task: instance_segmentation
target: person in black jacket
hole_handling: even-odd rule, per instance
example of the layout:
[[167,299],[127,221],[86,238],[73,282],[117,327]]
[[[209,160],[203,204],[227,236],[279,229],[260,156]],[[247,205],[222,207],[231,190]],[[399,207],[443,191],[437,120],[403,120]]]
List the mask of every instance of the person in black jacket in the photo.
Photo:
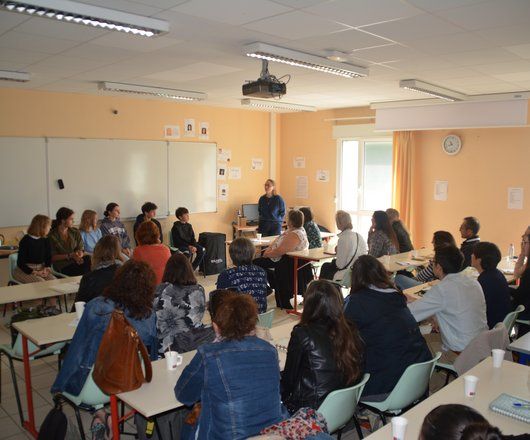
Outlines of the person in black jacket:
[[110,284],[114,277],[115,272],[121,264],[119,259],[121,252],[120,241],[116,236],[110,235],[106,235],[101,238],[95,246],[92,258],[92,270],[81,278],[79,289],[75,298],[75,302],[82,301],[87,302],[103,294],[104,289]]
[[292,414],[301,407],[318,408],[330,392],[354,385],[362,377],[362,344],[356,327],[344,318],[342,296],[337,287],[325,279],[311,282],[305,294],[303,312],[300,323],[294,327],[288,346],[287,357],[281,380],[282,402]]
[[396,209],[390,208],[386,210],[390,222],[398,240],[399,244],[399,253],[402,253],[412,251],[414,248],[411,241],[409,233],[399,217],[399,213]]
[[148,221],[152,221],[156,225],[158,229],[160,234],[159,238],[161,243],[163,243],[163,236],[162,229],[161,225],[156,218],[157,205],[151,202],[146,202],[141,206],[142,213],[137,216],[133,228],[135,243],[138,244],[136,238],[136,234],[137,230],[141,223]]
[[[526,268],[522,274],[520,280],[519,285],[517,289],[513,289],[512,294],[515,307],[516,305],[525,305],[525,310],[519,315],[519,319],[526,320],[530,320],[530,264],[526,263]],[[527,261],[530,261],[530,234],[525,234],[522,238],[522,252],[526,257]],[[519,325],[519,337],[527,333],[530,329],[530,327],[526,325]]]
[[485,297],[488,328],[492,329],[497,323],[502,322],[511,309],[510,289],[504,274],[496,268],[502,257],[499,249],[494,243],[484,242],[479,242],[474,245],[471,260],[471,265],[479,272],[478,281],[482,288]]
[[473,248],[476,243],[480,242],[480,238],[478,235],[480,228],[480,224],[477,218],[473,217],[465,217],[459,229],[461,236],[464,240],[461,245],[460,250],[464,256],[464,264],[462,270],[471,265],[471,256],[473,252]]
[[192,266],[194,270],[199,266],[203,259],[205,250],[202,246],[197,243],[192,225],[189,222],[189,212],[187,208],[183,207],[176,208],[175,215],[178,219],[173,225],[171,232],[172,236],[172,245],[177,248],[181,252],[191,257],[196,256],[193,260]]
[[392,390],[407,367],[412,364],[431,360],[432,356],[415,320],[408,308],[406,298],[392,283],[382,263],[370,255],[363,255],[356,260],[352,268],[352,285],[350,293],[346,300],[345,316],[356,324],[365,345],[365,372],[371,375],[364,389],[363,395],[373,401],[378,400],[384,400]]

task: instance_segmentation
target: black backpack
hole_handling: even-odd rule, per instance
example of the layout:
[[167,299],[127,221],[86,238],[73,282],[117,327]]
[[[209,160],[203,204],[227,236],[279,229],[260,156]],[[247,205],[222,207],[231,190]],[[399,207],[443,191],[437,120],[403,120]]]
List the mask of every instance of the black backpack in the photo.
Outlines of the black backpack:
[[62,410],[62,406],[58,398],[54,398],[55,405],[47,415],[42,424],[38,435],[37,440],[63,440],[66,438],[67,426],[67,418]]

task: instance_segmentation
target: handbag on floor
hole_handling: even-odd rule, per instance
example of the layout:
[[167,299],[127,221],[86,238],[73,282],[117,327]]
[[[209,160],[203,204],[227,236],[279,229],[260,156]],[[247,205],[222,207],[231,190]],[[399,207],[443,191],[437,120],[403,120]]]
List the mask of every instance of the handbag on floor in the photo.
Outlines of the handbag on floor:
[[[118,394],[139,388],[144,381],[150,382],[152,377],[152,368],[150,359],[146,348],[135,329],[126,318],[123,310],[115,309],[112,314],[109,323],[101,341],[94,366],[93,379],[97,386],[106,394]],[[139,354],[140,353],[145,369],[145,378]]]

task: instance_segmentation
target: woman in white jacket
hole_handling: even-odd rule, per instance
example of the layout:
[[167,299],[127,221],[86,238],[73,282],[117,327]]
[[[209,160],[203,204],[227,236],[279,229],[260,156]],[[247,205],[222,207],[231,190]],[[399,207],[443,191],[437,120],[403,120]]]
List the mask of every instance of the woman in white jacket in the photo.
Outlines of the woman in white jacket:
[[353,231],[353,228],[350,214],[345,211],[339,210],[336,214],[336,222],[337,228],[341,231],[338,235],[338,240],[336,248],[336,258],[330,263],[325,263],[322,267],[320,274],[320,278],[329,279],[340,283],[358,257],[367,253],[367,246],[363,237],[358,233]]

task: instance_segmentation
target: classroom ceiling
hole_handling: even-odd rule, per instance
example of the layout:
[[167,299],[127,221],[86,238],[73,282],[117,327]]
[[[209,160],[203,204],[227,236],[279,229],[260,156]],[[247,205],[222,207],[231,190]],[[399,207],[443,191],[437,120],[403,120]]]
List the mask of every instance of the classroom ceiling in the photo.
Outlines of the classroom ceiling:
[[269,71],[276,76],[291,75],[283,101],[315,106],[320,109],[368,105],[372,102],[419,99],[424,96],[398,88],[399,79],[415,78],[471,95],[530,90],[530,0],[193,0],[84,0],[85,3],[167,20],[171,28],[168,34],[151,39],[5,11],[0,12],[0,70],[18,70],[31,72],[32,77],[29,83],[0,82],[0,87],[7,87],[103,95],[112,93],[98,90],[97,81],[111,81],[205,92],[209,95],[206,104],[240,108],[241,86],[244,81],[258,79],[261,61],[241,55],[242,45],[258,41],[325,56],[327,50],[346,52],[351,63],[368,67],[369,77],[350,79],[270,62]]

